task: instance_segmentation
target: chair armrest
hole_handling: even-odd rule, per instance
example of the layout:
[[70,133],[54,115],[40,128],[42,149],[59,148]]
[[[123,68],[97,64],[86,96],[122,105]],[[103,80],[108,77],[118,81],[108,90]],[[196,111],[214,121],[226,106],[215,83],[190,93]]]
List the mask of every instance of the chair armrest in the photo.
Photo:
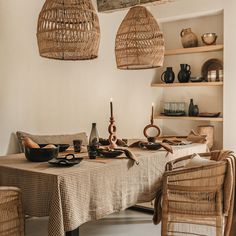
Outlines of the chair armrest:
[[6,186],[0,186],[0,192],[13,191],[20,193],[21,193],[21,190],[20,189],[16,187]]
[[[192,157],[192,155],[187,155],[189,156],[186,156],[179,158],[176,159],[167,163],[166,166],[166,171],[170,171],[175,170],[182,168],[183,168],[186,163],[186,161],[191,159]],[[211,155],[211,153],[200,153],[198,154],[202,157],[210,157]]]

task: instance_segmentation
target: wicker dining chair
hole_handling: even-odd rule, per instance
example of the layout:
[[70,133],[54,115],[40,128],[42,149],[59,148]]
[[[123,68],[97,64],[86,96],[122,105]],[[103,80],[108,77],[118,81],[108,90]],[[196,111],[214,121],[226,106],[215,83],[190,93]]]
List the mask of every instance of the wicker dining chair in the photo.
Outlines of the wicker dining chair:
[[[163,180],[162,199],[161,205],[162,205],[161,219],[162,225],[162,236],[183,236],[187,235],[208,236],[229,236],[232,222],[234,200],[235,178],[235,155],[231,152],[224,152],[225,156],[213,164],[197,167],[183,168],[185,164],[192,156],[183,157],[167,163]],[[212,160],[215,152],[202,154],[201,157],[205,157]]]
[[0,236],[23,236],[24,234],[24,218],[22,210],[22,208],[21,193],[19,189],[15,187],[6,187],[0,186]]

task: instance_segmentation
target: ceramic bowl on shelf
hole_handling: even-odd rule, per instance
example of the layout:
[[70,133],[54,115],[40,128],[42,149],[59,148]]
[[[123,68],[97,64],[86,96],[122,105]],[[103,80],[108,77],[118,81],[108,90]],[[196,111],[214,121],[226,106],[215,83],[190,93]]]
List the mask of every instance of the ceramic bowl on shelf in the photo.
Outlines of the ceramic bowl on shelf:
[[202,35],[202,40],[204,44],[208,45],[212,45],[216,43],[217,37],[216,33],[206,33]]

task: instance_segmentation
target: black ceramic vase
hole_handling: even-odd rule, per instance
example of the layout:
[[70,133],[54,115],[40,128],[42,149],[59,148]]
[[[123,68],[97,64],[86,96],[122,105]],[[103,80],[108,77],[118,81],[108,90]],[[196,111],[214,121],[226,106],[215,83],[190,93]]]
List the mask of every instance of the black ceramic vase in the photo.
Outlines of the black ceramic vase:
[[190,101],[188,113],[189,116],[193,116],[194,110],[194,106],[193,99],[190,99]]
[[199,114],[199,110],[198,105],[194,105],[193,110],[192,116],[198,116]]
[[199,112],[199,110],[198,105],[194,105],[193,100],[194,99],[190,99],[189,110],[188,114],[189,112],[189,116],[198,116]]
[[166,71],[162,73],[161,78],[161,80],[165,83],[173,83],[175,78],[175,75],[172,69],[172,67],[167,67]]
[[191,73],[191,69],[190,65],[186,64],[180,64],[180,67],[181,69],[178,74],[178,79],[180,83],[185,83],[189,82]]

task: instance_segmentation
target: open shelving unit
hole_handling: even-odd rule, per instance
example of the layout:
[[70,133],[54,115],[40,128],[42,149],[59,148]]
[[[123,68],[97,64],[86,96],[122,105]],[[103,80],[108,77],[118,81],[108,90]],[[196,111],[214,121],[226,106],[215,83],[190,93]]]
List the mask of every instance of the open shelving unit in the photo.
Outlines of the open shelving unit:
[[223,51],[224,46],[221,43],[220,45],[216,45],[204,46],[188,48],[171,49],[165,51],[165,56],[175,55],[186,54],[201,53],[208,52]]
[[198,121],[202,121],[219,122],[223,122],[223,117],[198,117],[182,116],[170,116],[158,115],[154,117],[156,118],[154,119],[166,119],[181,120]]
[[223,86],[223,81],[219,81],[221,82],[197,82],[181,83],[168,83],[170,84],[162,83],[154,83],[150,85],[153,87],[160,87],[164,88],[179,87],[197,87],[201,86],[199,87],[215,86]]
[[[189,64],[191,67],[191,77],[196,77],[202,74],[202,66],[207,60],[215,58],[223,61],[224,42],[223,37],[223,11],[220,11],[213,14],[208,14],[181,19],[176,19],[168,21],[162,23],[162,28],[164,35],[166,48],[165,55],[165,59],[163,67],[156,71],[156,75],[151,84],[151,87],[160,89],[157,91],[161,93],[161,99],[158,100],[159,104],[157,106],[158,112],[155,117],[155,118],[162,128],[163,134],[166,135],[188,135],[191,129],[196,130],[198,126],[213,125],[215,128],[215,144],[214,148],[219,149],[223,147],[223,125],[224,121],[223,106],[223,93],[224,81],[208,82],[197,82],[179,83],[177,77],[180,68],[180,64]],[[194,103],[198,105],[200,112],[221,112],[221,117],[200,117],[178,116],[166,116],[162,114],[165,102],[185,102],[185,111],[188,115],[188,107],[190,99],[193,99]],[[192,31],[198,36],[199,46],[190,48],[183,48],[181,42],[180,34],[181,30],[186,28],[192,28]],[[218,37],[215,45],[206,45],[202,46],[201,35],[207,32],[212,32],[217,33]],[[172,67],[175,74],[175,79],[174,83],[167,84],[161,81],[161,75],[166,69],[166,67]]]

